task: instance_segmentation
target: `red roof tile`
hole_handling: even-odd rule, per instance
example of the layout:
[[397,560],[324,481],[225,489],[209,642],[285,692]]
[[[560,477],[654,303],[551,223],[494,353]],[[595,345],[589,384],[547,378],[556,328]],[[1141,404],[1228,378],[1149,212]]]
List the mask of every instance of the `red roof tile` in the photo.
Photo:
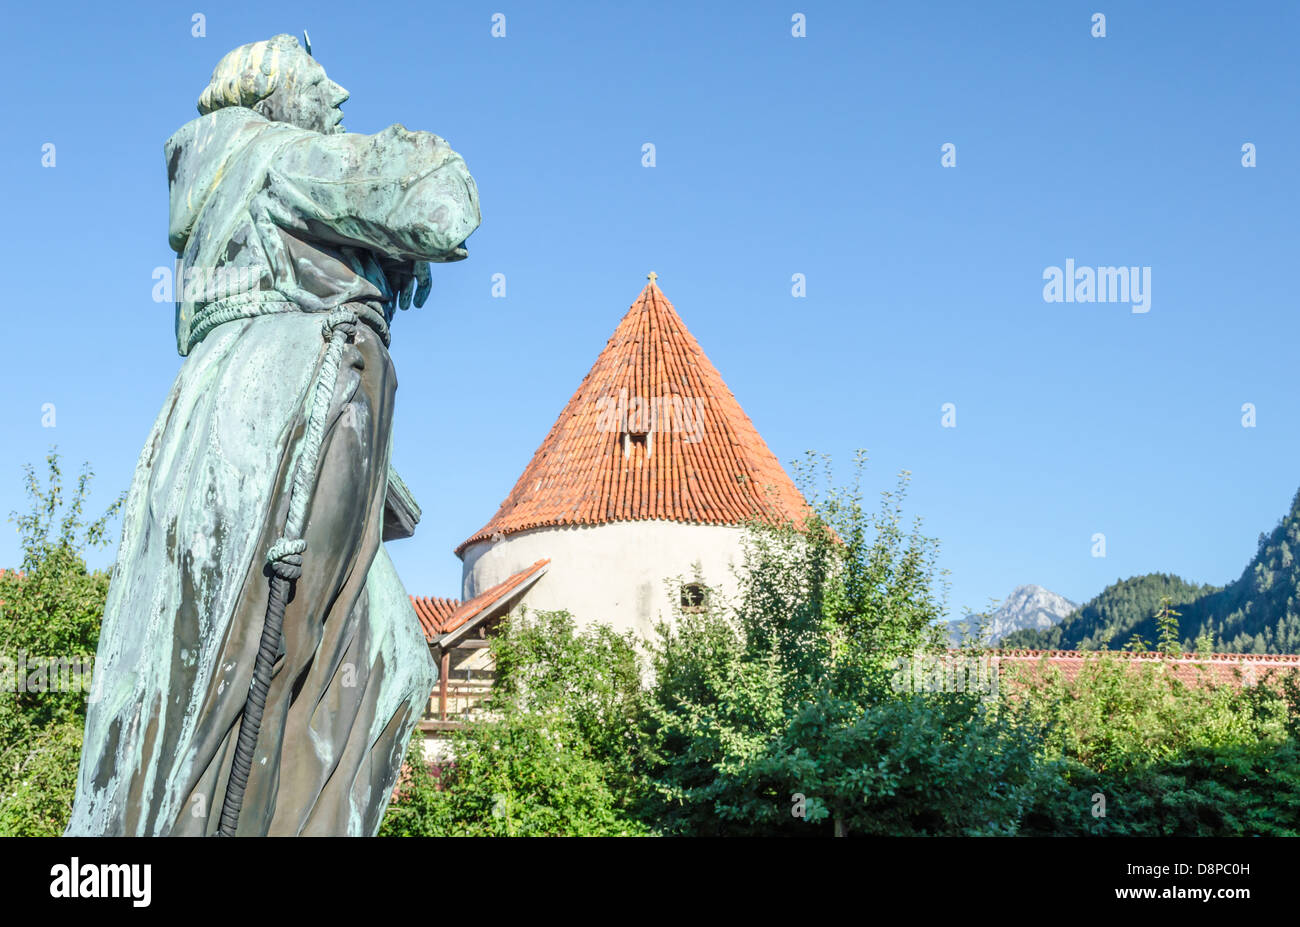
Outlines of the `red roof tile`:
[[453,599],[410,596],[411,600],[428,641],[433,642],[443,635],[457,630],[478,615],[498,603],[535,576],[549,563],[550,559],[543,559],[465,602]]
[[[668,300],[653,281],[647,285],[620,324],[494,517],[456,549],[458,556],[473,542],[538,527],[601,524],[610,522],[659,519],[702,524],[739,525],[753,518],[769,521],[800,520],[806,512],[806,502]],[[621,415],[609,414],[617,408],[629,408],[628,432],[650,428],[644,443],[624,441]],[[656,421],[635,427],[633,399],[657,408]],[[692,428],[696,413],[702,417],[702,431]]]
[[454,612],[463,603],[458,599],[410,596],[411,600],[427,639],[432,640],[442,633],[446,624]]

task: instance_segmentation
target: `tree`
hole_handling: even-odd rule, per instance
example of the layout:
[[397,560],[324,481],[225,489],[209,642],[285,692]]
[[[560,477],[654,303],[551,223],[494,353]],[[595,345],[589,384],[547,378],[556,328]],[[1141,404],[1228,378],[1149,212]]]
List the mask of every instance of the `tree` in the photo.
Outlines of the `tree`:
[[[817,499],[805,468],[800,481],[814,508],[802,523],[751,524],[735,608],[679,617],[673,625],[662,625],[651,648],[654,683],[645,709],[645,775],[650,786],[644,811],[668,833],[727,834],[794,832],[861,832],[871,829],[860,813],[865,796],[878,786],[881,800],[900,784],[873,776],[894,761],[911,768],[921,755],[956,758],[962,734],[944,740],[939,731],[957,734],[937,720],[963,708],[894,689],[898,663],[942,650],[942,574],[937,567],[937,542],[921,533],[919,519],[908,531],[901,520],[907,473],[872,513],[863,501],[860,481],[866,459],[859,454],[854,481]],[[1021,781],[1006,770],[983,768],[971,781]],[[979,698],[961,703],[980,732]],[[896,741],[908,719],[917,723],[915,738]]]
[[1177,657],[1182,656],[1182,648],[1179,635],[1179,626],[1178,619],[1181,613],[1173,609],[1170,597],[1166,595],[1161,597],[1160,605],[1155,614],[1155,618],[1159,634],[1159,651],[1166,655]]
[[[21,570],[0,572],[0,657],[13,661],[20,654],[28,665],[48,665],[53,659],[66,665],[90,664],[96,650],[109,581],[108,573],[86,569],[85,550],[105,543],[109,523],[122,504],[124,493],[99,518],[88,522],[82,518],[94,473],[86,463],[71,494],[66,500],[58,454],[52,449],[47,458],[47,479],[43,488],[32,465],[25,467],[25,487],[32,506],[26,515],[11,515],[19,530],[22,553]],[[0,701],[0,835],[60,835],[70,814],[85,718],[87,692],[84,684],[67,691],[58,686],[17,693]]]

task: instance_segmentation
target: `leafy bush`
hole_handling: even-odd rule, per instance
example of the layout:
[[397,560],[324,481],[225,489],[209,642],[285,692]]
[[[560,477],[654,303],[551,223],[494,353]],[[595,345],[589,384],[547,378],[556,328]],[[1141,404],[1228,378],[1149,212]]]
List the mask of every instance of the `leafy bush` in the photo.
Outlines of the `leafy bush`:
[[83,721],[71,720],[57,722],[46,727],[33,727],[24,742],[6,754],[6,780],[4,797],[0,802],[0,836],[60,836],[67,825],[75,792],[79,758],[82,744]]
[[[1135,665],[1100,654],[1089,660],[1072,683],[1053,672],[1027,681],[1023,698],[1028,712],[1045,727],[1041,753],[1045,762],[1057,761],[1058,777],[1044,784],[1026,822],[1026,832],[1069,835],[1098,834],[1143,836],[1254,835],[1288,835],[1300,833],[1300,758],[1296,738],[1300,691],[1294,674],[1245,687],[1185,685],[1155,661]],[[1092,815],[1096,795],[1105,799],[1105,817]]]
[[[88,570],[83,556],[88,547],[103,545],[109,521],[120,507],[122,496],[100,518],[88,523],[82,517],[93,474],[86,464],[66,504],[58,455],[53,451],[47,457],[48,479],[43,489],[31,465],[25,468],[25,485],[32,506],[28,514],[10,518],[17,523],[23,553],[20,572],[0,572],[0,654],[12,660],[21,652],[38,659],[91,660],[96,650],[109,581],[107,572]],[[60,834],[71,811],[87,697],[85,689],[74,691],[0,692],[0,834]]]
[[605,766],[591,757],[577,729],[558,714],[510,713],[497,720],[473,722],[453,738],[455,761],[443,771],[435,791],[422,795],[426,807],[418,834],[428,836],[601,836],[638,834],[644,829],[622,811],[620,797],[609,787]]
[[1028,711],[1050,731],[1043,746],[1047,754],[1072,758],[1099,772],[1126,771],[1202,748],[1237,749],[1264,743],[1279,744],[1287,739],[1294,706],[1284,689],[1276,682],[1247,687],[1186,685],[1166,669],[1159,660],[1132,662],[1098,653],[1086,660],[1074,682],[1067,682],[1057,669],[1025,678],[1023,695]]
[[915,694],[862,706],[839,699],[825,699],[803,706],[790,719],[781,736],[728,782],[732,787],[718,795],[713,805],[727,832],[746,833],[901,835],[1008,835],[1016,833],[1025,810],[1032,804],[1041,773],[1032,736],[1025,736],[1012,712],[983,704],[977,697],[953,694]]
[[[859,455],[855,482],[817,501],[805,468],[802,483],[814,506],[802,524],[751,525],[735,609],[679,616],[673,625],[662,625],[651,647],[654,682],[643,712],[645,800],[640,813],[671,834],[767,833],[830,817],[834,832],[879,832],[881,806],[872,799],[910,791],[925,763],[948,769],[964,737],[998,736],[985,726],[986,716],[967,704],[969,727],[961,730],[938,721],[958,705],[898,695],[890,684],[897,658],[940,646],[937,542],[921,533],[919,522],[906,532],[901,524],[906,473],[873,514],[863,504],[860,479],[865,459]],[[909,828],[931,833],[916,811],[895,806]],[[909,737],[894,743],[889,736],[905,729]],[[1020,754],[993,759],[1020,763]]]
[[380,834],[419,836],[589,836],[642,834],[648,830],[628,813],[633,800],[632,756],[636,748],[635,720],[641,696],[637,655],[632,641],[600,626],[576,633],[572,618],[562,611],[521,615],[507,625],[506,634],[492,641],[498,679],[484,718],[470,722],[452,737],[453,761],[433,776],[424,764],[418,736],[408,755],[409,780],[388,810]]
[[[1023,834],[1069,836],[1096,835],[1135,836],[1300,836],[1300,753],[1294,740],[1276,744],[1219,748],[1198,747],[1162,760],[1127,769],[1098,772],[1074,760],[1062,761],[1060,777],[1044,782],[1024,821]],[[1105,816],[1094,815],[1098,797],[1104,800]]]

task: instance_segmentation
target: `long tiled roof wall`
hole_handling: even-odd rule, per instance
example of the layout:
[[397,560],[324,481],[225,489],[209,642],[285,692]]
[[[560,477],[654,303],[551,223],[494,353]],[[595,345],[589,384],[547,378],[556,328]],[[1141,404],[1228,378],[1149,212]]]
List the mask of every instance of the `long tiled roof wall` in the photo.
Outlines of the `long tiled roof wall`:
[[[987,656],[996,659],[1000,672],[1019,666],[1034,676],[1046,669],[1057,669],[1066,680],[1075,680],[1087,660],[1103,656],[1118,659],[1131,666],[1160,666],[1184,683],[1191,685],[1211,684],[1250,685],[1260,682],[1270,673],[1278,675],[1292,671],[1300,671],[1300,655],[1270,655],[1219,653],[1176,657],[1154,653],[1137,653],[1125,651],[1055,651],[1008,650],[988,652]],[[963,651],[948,651],[956,656]]]

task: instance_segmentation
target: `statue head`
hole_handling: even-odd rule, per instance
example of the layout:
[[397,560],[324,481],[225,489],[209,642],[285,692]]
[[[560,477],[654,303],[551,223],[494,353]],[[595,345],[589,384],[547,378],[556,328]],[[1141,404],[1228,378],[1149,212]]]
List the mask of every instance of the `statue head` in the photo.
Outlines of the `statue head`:
[[279,34],[268,40],[243,45],[226,54],[217,65],[207,86],[199,98],[198,111],[204,115],[224,107],[238,106],[252,109],[268,119],[323,133],[343,132],[340,105],[350,97],[345,89],[328,78],[323,67],[302,48],[293,35]]

